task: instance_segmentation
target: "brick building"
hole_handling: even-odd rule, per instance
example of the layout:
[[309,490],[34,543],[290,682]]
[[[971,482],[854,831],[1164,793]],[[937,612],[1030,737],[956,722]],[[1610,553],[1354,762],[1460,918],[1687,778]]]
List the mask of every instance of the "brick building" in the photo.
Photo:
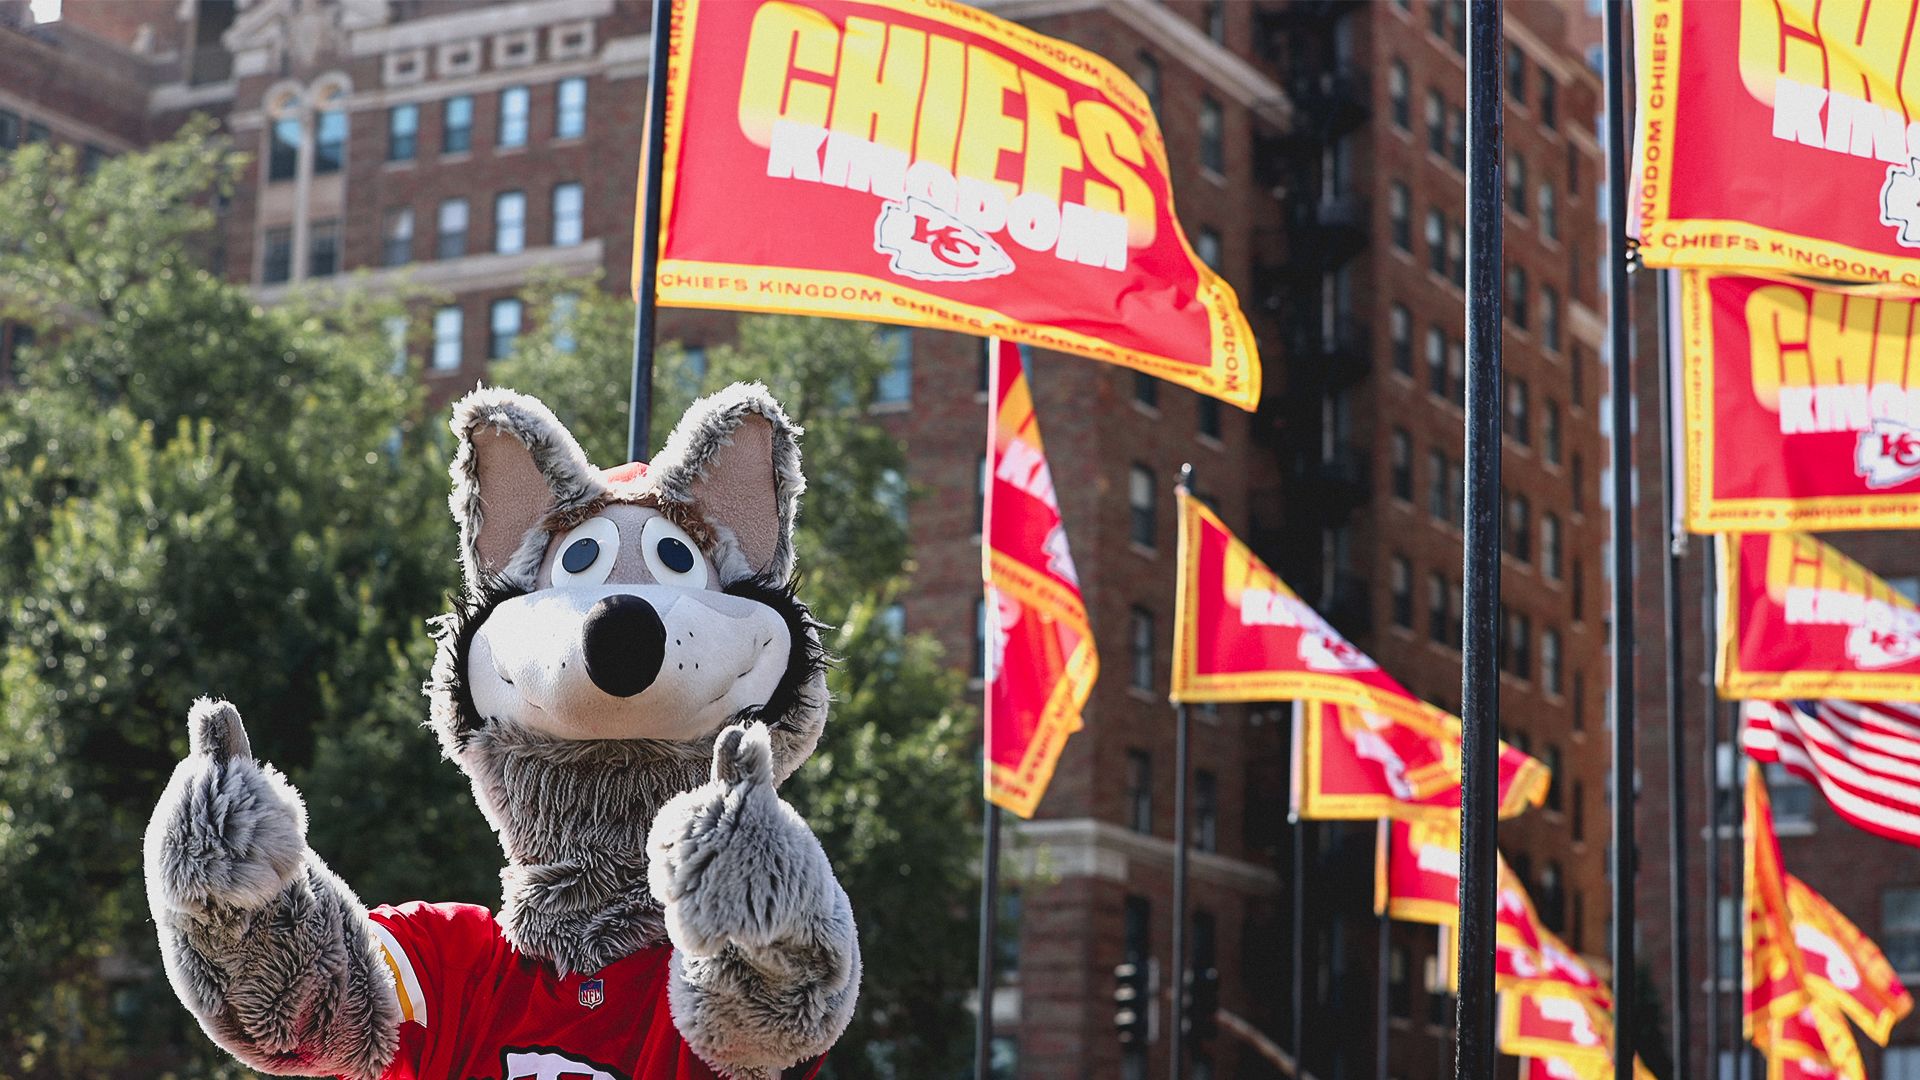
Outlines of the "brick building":
[[[1267,362],[1267,398],[1252,416],[1118,368],[1043,353],[1031,378],[1104,672],[1036,820],[1011,827],[1020,947],[996,999],[999,1056],[1025,1077],[1165,1077],[1166,1041],[1127,1055],[1113,1034],[1112,969],[1125,959],[1170,960],[1173,714],[1165,700],[1173,613],[1173,485],[1182,461],[1196,465],[1198,489],[1297,590],[1419,694],[1458,707],[1464,217],[1464,10],[1458,0],[1227,2],[1209,0],[987,0],[986,7],[1111,58],[1142,83],[1163,120],[1178,205],[1194,246],[1238,290]],[[403,279],[451,298],[416,313],[411,339],[438,400],[469,387],[530,323],[520,295],[536,272],[627,288],[649,41],[647,4],[622,0],[265,0],[132,5],[71,1],[64,23],[0,28],[0,153],[9,116],[109,154],[164,136],[194,111],[212,112],[254,159],[227,209],[224,268],[267,299],[351,272],[372,289]],[[1508,737],[1556,768],[1549,808],[1502,826],[1503,845],[1551,923],[1588,954],[1604,952],[1605,625],[1599,193],[1598,82],[1581,59],[1575,5],[1509,5],[1508,394],[1503,710]],[[1274,706],[1197,710],[1193,721],[1191,950],[1221,973],[1221,1006],[1271,1042],[1288,1047],[1294,1011],[1288,975],[1294,842],[1305,836],[1308,935],[1307,1064],[1318,1077],[1371,1075],[1378,924],[1370,913],[1372,825],[1286,827],[1288,711]],[[902,332],[878,413],[910,451],[916,574],[903,619],[977,672],[982,651],[977,507],[986,407],[979,342],[953,334]],[[1417,1079],[1452,1072],[1452,1001],[1439,989],[1432,928],[1397,926],[1389,939],[1392,1075]],[[1195,1076],[1279,1076],[1251,1041],[1225,1032],[1195,1046]],[[698,347],[724,339],[728,317],[667,311],[662,332]]]

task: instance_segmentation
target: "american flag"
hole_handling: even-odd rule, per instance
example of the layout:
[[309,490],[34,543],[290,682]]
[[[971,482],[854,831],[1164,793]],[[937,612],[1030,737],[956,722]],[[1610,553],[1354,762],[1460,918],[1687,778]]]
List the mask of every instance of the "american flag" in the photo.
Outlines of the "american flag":
[[1858,827],[1899,842],[1920,846],[1920,703],[1830,701],[1759,701],[1743,702],[1742,744],[1750,757],[1763,762],[1776,762],[1821,789],[1836,813]]

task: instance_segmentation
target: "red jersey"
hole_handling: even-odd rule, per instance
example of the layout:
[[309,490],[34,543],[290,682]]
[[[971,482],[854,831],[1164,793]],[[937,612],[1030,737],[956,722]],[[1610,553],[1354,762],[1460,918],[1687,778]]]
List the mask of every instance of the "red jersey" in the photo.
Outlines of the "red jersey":
[[[488,909],[472,905],[414,902],[397,907],[383,906],[371,912],[375,937],[393,974],[402,1016],[399,1050],[382,1080],[719,1080],[719,1074],[693,1052],[672,1021],[668,1000],[670,944],[631,954],[594,973],[557,976],[549,964],[517,953]],[[804,1074],[811,1078],[820,1068],[816,1061]]]

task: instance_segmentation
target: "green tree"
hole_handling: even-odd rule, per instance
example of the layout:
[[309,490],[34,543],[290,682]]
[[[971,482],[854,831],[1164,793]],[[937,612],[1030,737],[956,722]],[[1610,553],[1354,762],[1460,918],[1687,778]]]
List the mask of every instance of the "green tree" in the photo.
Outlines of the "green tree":
[[[975,798],[974,718],[962,707],[963,683],[927,635],[901,637],[883,615],[907,580],[909,548],[904,521],[905,448],[870,417],[875,385],[888,363],[870,325],[829,320],[757,316],[741,319],[736,340],[708,351],[704,370],[677,344],[659,350],[652,424],[656,446],[695,396],[743,379],[764,382],[806,431],[801,444],[810,489],[797,524],[801,595],[831,628],[824,637],[839,661],[828,676],[835,704],[818,750],[784,791],[818,833],[861,919],[865,972],[860,1010],[829,1064],[836,1078],[951,1076],[970,1059],[971,1020],[962,1000],[974,980]],[[581,439],[590,459],[604,465],[625,459],[632,307],[623,297],[563,294],[549,285],[535,317],[554,323],[557,297],[561,333],[528,335],[515,355],[494,370],[492,381],[541,397]]]
[[[34,147],[9,156],[0,175],[0,294],[8,314],[41,330],[0,410],[0,808],[0,1076],[153,1075],[174,1067],[205,1076],[228,1067],[193,1027],[162,978],[139,871],[140,838],[154,799],[185,746],[184,711],[198,693],[225,694],[244,710],[259,752],[297,774],[356,733],[333,719],[385,720],[394,741],[419,740],[420,701],[403,714],[391,693],[453,580],[453,543],[438,507],[444,505],[446,445],[422,419],[418,378],[394,370],[382,319],[399,308],[357,301],[320,307],[295,301],[269,310],[202,268],[214,193],[230,184],[239,160],[200,126],[171,144],[111,161],[87,179],[69,154]],[[405,808],[347,843],[316,825],[315,844],[346,854],[423,848],[412,828],[436,799],[471,807],[457,776],[422,786],[413,763],[387,769],[374,757],[353,774],[308,791],[317,801],[390,799]],[[459,849],[441,847],[439,876],[459,876]]]

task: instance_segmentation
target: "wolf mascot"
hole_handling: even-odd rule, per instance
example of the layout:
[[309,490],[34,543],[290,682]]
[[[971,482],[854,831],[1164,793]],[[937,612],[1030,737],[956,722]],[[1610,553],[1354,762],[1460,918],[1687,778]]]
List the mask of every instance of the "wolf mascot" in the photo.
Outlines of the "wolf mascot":
[[796,428],[759,385],[737,385],[693,405],[654,463],[599,471],[541,402],[500,389],[480,389],[455,406],[452,512],[459,525],[466,593],[438,624],[439,650],[430,684],[431,722],[448,756],[463,769],[506,854],[501,910],[418,902],[369,910],[305,843],[306,808],[284,775],[252,757],[238,712],[224,701],[200,700],[189,715],[190,750],[164,792],[144,839],[147,888],[171,984],[211,1038],[248,1065],[272,1074],[447,1080],[633,1080],[810,1076],[849,1020],[861,975],[853,913],[817,839],[775,789],[815,748],[828,702],[816,625],[792,594],[794,517],[803,486]]

